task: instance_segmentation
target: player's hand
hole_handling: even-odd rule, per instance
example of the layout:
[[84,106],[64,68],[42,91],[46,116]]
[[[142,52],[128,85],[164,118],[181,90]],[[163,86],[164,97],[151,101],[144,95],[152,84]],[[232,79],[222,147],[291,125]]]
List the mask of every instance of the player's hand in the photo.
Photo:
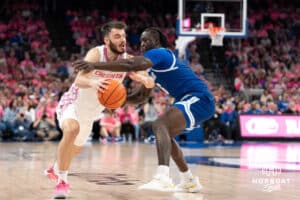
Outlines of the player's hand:
[[94,64],[93,63],[82,60],[78,60],[76,61],[73,63],[72,64],[73,68],[74,66],[74,70],[76,73],[80,71],[83,71],[83,73],[87,73],[95,69],[94,66]]
[[136,72],[130,72],[128,75],[132,80],[143,83],[147,89],[148,87],[149,89],[154,88],[155,84],[154,80],[149,76],[148,76],[141,74],[140,74]]
[[90,87],[91,87],[102,93],[106,90],[110,82],[108,81],[110,80],[96,80],[90,79],[89,83]]

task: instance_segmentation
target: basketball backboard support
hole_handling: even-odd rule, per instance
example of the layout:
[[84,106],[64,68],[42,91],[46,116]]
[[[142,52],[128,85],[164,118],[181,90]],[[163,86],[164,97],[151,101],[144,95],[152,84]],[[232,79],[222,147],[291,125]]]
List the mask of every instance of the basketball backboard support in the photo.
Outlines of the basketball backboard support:
[[220,27],[225,29],[224,36],[227,37],[245,37],[247,34],[247,0],[178,0],[178,11],[177,32],[178,36],[208,36],[208,28],[211,23],[214,26]]

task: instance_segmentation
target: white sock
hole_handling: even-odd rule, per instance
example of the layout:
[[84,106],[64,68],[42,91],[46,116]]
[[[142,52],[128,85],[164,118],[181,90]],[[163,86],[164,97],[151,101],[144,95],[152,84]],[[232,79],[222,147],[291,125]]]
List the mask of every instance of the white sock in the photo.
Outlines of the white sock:
[[157,174],[165,175],[165,176],[169,177],[169,166],[163,165],[159,165],[157,169]]
[[180,172],[180,177],[182,181],[188,180],[193,178],[193,176],[190,170],[189,169],[185,172]]
[[59,179],[58,177],[58,182],[60,182],[62,180],[67,183],[68,181],[67,182],[68,171],[58,171],[58,175]]

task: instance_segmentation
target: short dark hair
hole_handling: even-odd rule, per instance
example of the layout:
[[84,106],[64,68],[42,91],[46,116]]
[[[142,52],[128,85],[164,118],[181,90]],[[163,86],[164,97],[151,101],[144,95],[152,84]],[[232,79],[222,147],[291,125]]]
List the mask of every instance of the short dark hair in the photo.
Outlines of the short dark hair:
[[111,31],[113,28],[118,29],[125,29],[125,30],[127,29],[127,25],[124,22],[120,21],[111,21],[107,23],[102,26],[100,30],[103,37],[108,36],[108,35]]
[[153,34],[157,35],[158,39],[159,37],[160,45],[165,48],[168,47],[168,42],[167,38],[162,32],[159,28],[155,27],[151,27],[146,29],[145,28],[145,32],[151,32]]

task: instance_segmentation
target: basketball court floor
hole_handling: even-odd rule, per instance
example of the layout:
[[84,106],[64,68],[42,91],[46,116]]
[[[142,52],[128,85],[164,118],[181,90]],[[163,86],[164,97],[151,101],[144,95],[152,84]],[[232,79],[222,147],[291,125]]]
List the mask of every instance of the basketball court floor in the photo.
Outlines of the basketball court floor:
[[[191,194],[183,193],[164,193],[138,190],[137,187],[145,182],[150,180],[156,168],[157,163],[155,146],[151,144],[133,143],[123,143],[109,144],[91,143],[86,145],[83,151],[74,161],[70,172],[69,181],[71,185],[71,194],[69,199],[78,200],[93,200],[97,199],[110,200],[242,200],[246,199],[265,200],[295,200],[300,199],[300,143],[247,143],[231,145],[217,145],[183,144],[184,151],[192,172],[198,176],[204,188],[200,193]],[[43,170],[50,166],[54,160],[57,143],[17,143],[9,142],[0,144],[0,200],[49,200],[55,185],[43,176]],[[171,162],[171,174],[175,183],[178,183],[179,179],[175,165]]]

